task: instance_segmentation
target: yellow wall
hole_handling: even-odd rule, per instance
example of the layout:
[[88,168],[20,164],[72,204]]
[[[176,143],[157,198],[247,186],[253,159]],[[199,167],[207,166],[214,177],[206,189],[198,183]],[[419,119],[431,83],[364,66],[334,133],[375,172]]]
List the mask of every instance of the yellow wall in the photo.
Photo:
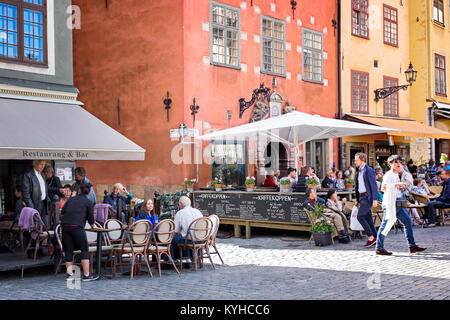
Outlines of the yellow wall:
[[[418,77],[416,82],[411,89],[411,118],[421,122],[427,124],[427,110],[431,105],[431,100],[450,104],[449,79],[450,75],[449,71],[450,55],[450,29],[449,0],[444,0],[444,19],[445,27],[442,27],[433,22],[433,0],[422,0],[420,1],[414,1],[414,6],[409,6],[409,12],[411,40],[410,48],[411,56],[411,60],[415,68],[418,72]],[[435,53],[446,56],[446,67],[447,97],[443,97],[435,95],[434,68],[435,64],[434,57]]]
[[[351,70],[361,71],[369,73],[369,114],[383,116],[384,114],[382,99],[377,104],[374,100],[375,97],[374,90],[383,87],[383,76],[387,76],[397,78],[400,86],[406,83],[404,72],[408,67],[410,62],[409,51],[409,32],[408,1],[402,1],[402,6],[398,0],[369,0],[369,40],[352,35],[352,12],[351,5],[352,1],[342,1],[342,63],[343,67],[342,72],[342,107],[344,113],[351,113]],[[396,8],[398,12],[398,47],[394,47],[383,43],[383,4]],[[410,102],[409,91],[400,90],[399,95],[399,117],[409,117],[409,104]],[[374,60],[378,60],[378,68],[374,68]]]

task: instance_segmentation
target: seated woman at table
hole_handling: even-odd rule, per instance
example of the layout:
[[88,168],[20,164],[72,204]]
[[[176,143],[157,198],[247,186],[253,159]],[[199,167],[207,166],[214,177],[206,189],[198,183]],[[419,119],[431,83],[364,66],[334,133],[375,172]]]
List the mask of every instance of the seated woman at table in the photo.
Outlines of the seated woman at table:
[[159,223],[158,215],[154,212],[153,207],[154,209],[153,201],[150,199],[148,199],[142,203],[141,209],[137,215],[135,221],[138,221],[144,219],[148,220],[152,225],[152,229],[157,224]]
[[336,177],[335,182],[337,190],[338,189],[345,189],[345,186],[343,176],[343,172],[340,170],[336,172]]
[[[329,208],[325,208],[317,201],[317,197],[316,193],[314,189],[309,189],[309,187],[306,191],[307,198],[303,205],[306,210],[310,211],[314,211],[316,204],[323,208],[323,215],[330,219],[333,224],[336,228],[339,234],[339,239],[348,239],[349,234],[345,227],[344,220],[347,226],[348,223],[344,215],[339,211],[335,212]],[[344,242],[347,243],[347,241]]]
[[340,201],[337,194],[337,190],[333,189],[330,189],[327,194],[327,198],[326,207],[327,207],[332,210],[336,213],[340,214],[344,225],[344,229],[348,232],[350,231],[348,223],[348,220],[351,213],[351,211],[345,207],[347,200],[348,199],[344,198]]
[[89,273],[89,251],[85,228],[86,220],[91,226],[91,228],[95,228],[93,212],[93,204],[87,197],[90,193],[92,185],[90,183],[82,182],[79,187],[79,194],[68,199],[61,212],[63,216],[61,224],[62,228],[62,240],[65,253],[66,277],[68,281],[73,280],[75,276],[72,269],[73,255],[73,251],[77,249],[81,250],[81,261],[83,272],[82,281],[90,281],[98,279],[98,276]]
[[277,190],[278,186],[276,182],[275,183],[274,175],[275,175],[274,171],[270,171],[269,175],[267,177],[264,182],[263,187],[269,187],[276,188]]
[[63,194],[63,198],[62,196],[59,200],[59,209],[61,210],[69,199],[70,198],[76,196],[76,194],[73,188],[70,184],[66,184],[63,188],[65,190],[66,190]]

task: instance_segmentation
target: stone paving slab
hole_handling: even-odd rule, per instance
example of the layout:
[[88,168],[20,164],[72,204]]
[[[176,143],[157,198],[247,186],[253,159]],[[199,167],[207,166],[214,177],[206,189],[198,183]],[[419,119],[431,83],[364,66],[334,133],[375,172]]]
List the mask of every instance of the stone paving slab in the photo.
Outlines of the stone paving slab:
[[158,276],[157,269],[152,267],[153,279],[146,274],[139,275],[132,280],[127,276],[120,275],[116,279],[80,283],[79,289],[68,289],[63,273],[53,277],[49,268],[27,273],[23,281],[17,273],[0,274],[0,300],[19,299],[64,299],[106,300],[121,299],[140,300],[144,299],[159,300],[173,299],[178,300],[221,300],[252,299],[256,300],[349,299],[353,300],[402,299],[429,299],[450,300],[450,225],[427,229],[414,228],[416,243],[428,248],[425,252],[412,255],[408,253],[405,239],[402,233],[391,231],[385,242],[386,249],[395,253],[391,256],[375,256],[373,248],[363,248],[365,240],[358,239],[348,244],[335,243],[335,245],[326,247],[317,247],[305,237],[299,241],[283,241],[282,237],[270,235],[267,231],[248,240],[241,238],[218,239],[218,248],[226,264],[222,265],[217,256],[212,257],[216,264],[216,270],[205,260],[205,267],[196,272],[192,269],[185,269],[178,275],[172,270],[162,270],[162,278]]

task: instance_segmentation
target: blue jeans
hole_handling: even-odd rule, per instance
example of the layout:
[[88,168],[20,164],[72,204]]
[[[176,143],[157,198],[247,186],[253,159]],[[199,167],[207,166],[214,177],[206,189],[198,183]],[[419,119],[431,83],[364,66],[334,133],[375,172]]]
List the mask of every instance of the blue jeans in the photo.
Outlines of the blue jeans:
[[326,201],[322,198],[318,196],[317,197],[317,203],[318,201],[321,205],[325,205],[326,203]]
[[372,204],[368,199],[366,196],[360,196],[359,204],[359,208],[357,216],[357,219],[363,228],[369,238],[371,236],[375,237],[377,233],[374,225],[371,208],[372,208]]
[[[170,249],[170,253],[172,258],[174,259],[178,259],[179,257],[179,253],[178,244],[183,245],[185,242],[185,238],[180,234],[178,235],[173,236]],[[187,249],[183,251],[183,257],[191,257],[191,250]],[[188,240],[187,243],[192,244],[192,240]],[[202,243],[200,242],[195,242],[198,243]]]
[[430,223],[436,223],[437,221],[436,213],[435,209],[438,208],[445,208],[450,207],[450,203],[449,205],[448,203],[435,200],[427,203],[426,211],[427,213],[427,218]]
[[[416,246],[415,242],[414,237],[412,226],[412,222],[410,217],[404,208],[397,208],[396,212],[396,216],[399,221],[404,225],[404,233],[409,247]],[[383,205],[383,219],[381,224],[377,235],[376,248],[378,250],[382,250],[384,247],[384,241],[385,237],[382,233],[385,228],[387,223],[386,216],[386,209]]]

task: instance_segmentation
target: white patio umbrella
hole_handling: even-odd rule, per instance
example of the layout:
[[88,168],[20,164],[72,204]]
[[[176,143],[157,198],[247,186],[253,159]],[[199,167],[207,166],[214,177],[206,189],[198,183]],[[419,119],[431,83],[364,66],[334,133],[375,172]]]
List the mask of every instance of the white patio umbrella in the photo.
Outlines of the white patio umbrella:
[[295,160],[296,168],[298,171],[298,141],[305,143],[312,140],[321,139],[337,138],[347,136],[355,136],[382,133],[399,130],[371,125],[313,115],[296,111],[279,116],[218,131],[214,132],[198,137],[197,139],[208,140],[238,140],[242,141],[249,140],[257,141],[259,137],[266,137],[270,140],[284,143],[295,147]]

